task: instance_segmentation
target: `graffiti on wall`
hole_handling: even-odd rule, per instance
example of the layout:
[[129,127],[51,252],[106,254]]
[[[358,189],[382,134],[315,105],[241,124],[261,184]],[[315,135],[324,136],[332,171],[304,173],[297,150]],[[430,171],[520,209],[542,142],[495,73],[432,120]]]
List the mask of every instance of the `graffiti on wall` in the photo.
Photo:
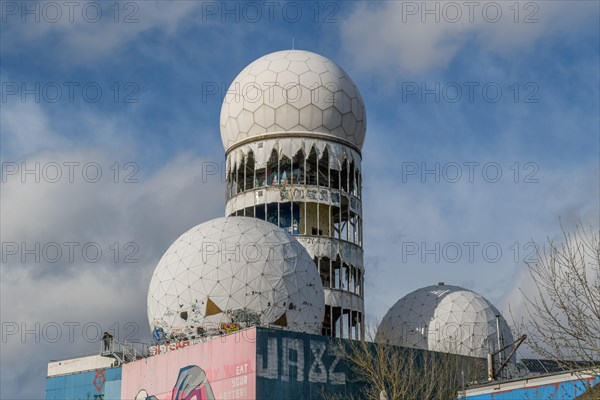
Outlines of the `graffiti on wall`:
[[175,351],[171,351],[170,345],[166,345],[169,350],[165,350],[160,345],[156,347],[154,356],[124,364],[121,399],[152,400],[176,400],[255,399],[255,371],[256,359],[254,330],[245,330],[233,334],[209,339],[205,338],[198,342],[193,340],[173,345]]
[[95,375],[94,377],[93,384],[97,391],[100,393],[106,381],[105,373],[104,375],[104,370],[97,370]]
[[85,372],[69,373],[48,377],[46,384],[45,400],[51,400],[78,399],[97,400],[112,400],[121,399],[120,393],[121,389],[121,367],[116,368],[101,368]]
[[257,351],[257,367],[256,371],[257,377],[286,382],[292,381],[336,385],[346,385],[346,373],[338,368],[341,359],[329,341],[317,339],[269,336],[267,340],[266,346]]
[[[215,400],[215,397],[210,386],[206,373],[199,367],[195,365],[191,365],[180,369],[178,377],[172,390],[170,400]],[[148,393],[144,388],[138,392],[134,400],[159,400],[156,396],[150,395]]]
[[220,325],[220,329],[224,331],[226,333],[232,333],[238,331],[242,329],[240,325],[236,323],[221,323]]

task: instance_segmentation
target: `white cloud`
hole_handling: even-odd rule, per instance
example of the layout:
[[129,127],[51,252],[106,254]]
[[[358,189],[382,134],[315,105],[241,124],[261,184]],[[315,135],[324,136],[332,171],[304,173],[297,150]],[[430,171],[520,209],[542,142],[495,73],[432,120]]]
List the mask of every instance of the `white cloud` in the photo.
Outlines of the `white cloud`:
[[39,103],[31,102],[20,102],[8,103],[2,105],[3,111],[0,115],[0,126],[2,126],[2,154],[28,154],[41,149],[58,148],[65,146],[69,143],[59,136],[50,132],[49,120],[47,116],[42,110]]
[[[600,214],[598,206],[598,170],[593,174],[594,162],[571,165],[564,164],[552,167],[552,163],[539,162],[538,183],[514,182],[511,167],[516,153],[505,153],[503,147],[482,149],[473,154],[468,146],[451,154],[439,154],[439,149],[433,148],[430,152],[431,161],[421,160],[402,149],[382,136],[372,135],[364,155],[364,192],[366,308],[370,319],[379,319],[400,298],[416,289],[442,281],[462,286],[480,293],[496,305],[507,317],[509,304],[513,309],[523,305],[517,288],[527,279],[524,261],[532,251],[529,242],[543,243],[547,238],[560,234],[559,217],[567,229],[571,229],[579,221],[597,228]],[[442,172],[440,182],[436,184],[434,174],[429,174],[422,184],[420,174],[408,176],[403,182],[402,163],[416,161],[421,171],[424,165],[433,171],[436,160],[443,167],[447,161],[460,164],[464,161],[484,163],[492,161],[498,163],[503,171],[503,178],[497,183],[491,183],[482,178],[481,168],[476,170],[474,183],[468,183],[467,167],[463,168],[462,178],[457,184],[446,181]],[[482,248],[487,243],[500,246],[503,254],[498,261],[484,259]],[[453,263],[452,243],[459,243],[462,255]],[[473,260],[469,260],[467,242],[478,242]],[[421,246],[414,255],[409,255],[408,242]],[[371,130],[381,133],[386,128],[375,125]],[[440,251],[426,252],[434,249],[438,242]],[[445,245],[448,252],[445,256],[442,249]]]
[[[416,74],[447,66],[467,44],[472,43],[485,52],[504,54],[528,49],[544,36],[579,27],[589,19],[597,21],[598,5],[593,2],[554,1],[521,2],[515,9],[515,2],[397,2],[393,1],[380,3],[361,2],[340,25],[343,50],[359,70],[382,73],[392,78],[400,73]],[[431,14],[427,10],[436,10]]]
[[[54,2],[49,6],[43,2],[15,3],[17,8],[4,15],[2,44],[4,53],[21,52],[25,44],[31,44],[50,37],[55,45],[55,55],[72,65],[74,62],[95,60],[113,54],[117,50],[125,48],[127,44],[141,35],[156,30],[167,37],[176,33],[186,19],[193,20],[196,11],[202,3],[186,1],[174,1],[167,3],[150,1],[111,3],[87,1],[70,6],[61,2]],[[28,14],[25,9],[32,11]]]
[[[2,190],[0,194],[2,241],[1,295],[0,304],[4,332],[16,322],[20,334],[8,336],[2,344],[2,377],[0,398],[43,398],[45,366],[50,359],[74,356],[97,351],[97,345],[84,339],[81,325],[87,322],[106,328],[133,322],[139,329],[134,338],[149,339],[145,305],[150,276],[163,253],[178,236],[191,227],[224,213],[224,188],[219,176],[202,177],[203,165],[215,162],[187,154],[180,154],[164,165],[147,170],[147,164],[136,164],[137,149],[123,132],[128,128],[119,121],[84,112],[71,115],[69,124],[86,131],[87,140],[84,144],[52,129],[48,112],[36,105],[18,103],[3,109],[3,135],[14,143],[9,162],[20,170],[10,175],[4,163]],[[64,336],[55,343],[44,339],[44,327],[53,322],[60,324]],[[89,244],[103,251],[97,262],[93,250],[87,261],[83,254],[83,246]],[[102,177],[94,183],[96,167],[83,176],[83,166],[93,163],[101,169]],[[68,329],[64,323],[79,322],[72,344],[68,339]],[[24,248],[34,249],[39,242],[39,263],[32,254],[22,259]],[[39,321],[38,333],[21,337],[22,328],[35,329]],[[39,170],[38,174],[21,175],[22,167]],[[72,259],[65,242],[75,242]],[[67,162],[76,162],[71,179]],[[130,161],[139,168],[132,177],[133,167],[124,167]],[[60,166],[61,176],[56,182],[56,168],[48,165]],[[119,176],[115,179],[115,162],[119,163]],[[17,245],[16,255],[6,246]],[[62,255],[56,259],[56,243]],[[123,182],[127,176],[138,182]],[[128,254],[132,263],[124,262]],[[122,339],[130,330],[122,333]]]

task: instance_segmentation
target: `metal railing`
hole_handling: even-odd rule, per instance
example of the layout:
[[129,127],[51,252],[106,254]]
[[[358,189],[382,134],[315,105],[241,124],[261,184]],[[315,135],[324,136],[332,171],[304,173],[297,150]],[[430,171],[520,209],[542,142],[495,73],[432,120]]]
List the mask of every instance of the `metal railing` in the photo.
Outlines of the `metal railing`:
[[118,365],[148,357],[149,353],[148,349],[149,345],[145,343],[129,341],[119,342],[113,339],[104,339],[100,341],[101,349],[100,355],[116,358]]

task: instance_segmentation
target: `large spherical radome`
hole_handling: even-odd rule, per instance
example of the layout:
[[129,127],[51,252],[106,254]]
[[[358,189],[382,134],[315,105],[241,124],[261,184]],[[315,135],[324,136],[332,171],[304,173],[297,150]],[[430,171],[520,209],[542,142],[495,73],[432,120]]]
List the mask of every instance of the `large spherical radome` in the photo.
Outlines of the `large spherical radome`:
[[346,72],[329,59],[311,52],[299,50],[288,50],[268,54],[254,61],[241,71],[230,86],[221,107],[220,126],[222,139],[225,150],[249,138],[265,134],[288,133],[315,133],[341,140],[361,149],[364,141],[366,129],[366,117],[363,100],[358,89]]
[[477,293],[460,287],[440,284],[419,289],[405,296],[392,306],[384,317],[377,331],[377,340],[393,345],[458,354],[475,357],[484,358],[490,353],[498,349],[496,316],[500,314],[500,332],[505,346],[514,342],[511,331],[506,321],[489,301]]
[[289,330],[311,333],[320,333],[324,312],[324,291],[316,266],[302,245],[286,231],[271,223],[254,218],[242,217],[226,217],[212,220],[194,227],[179,237],[169,248],[158,263],[151,280],[148,296],[148,317],[152,330],[161,329],[167,337],[191,337],[203,334],[213,334],[254,325],[277,325]]

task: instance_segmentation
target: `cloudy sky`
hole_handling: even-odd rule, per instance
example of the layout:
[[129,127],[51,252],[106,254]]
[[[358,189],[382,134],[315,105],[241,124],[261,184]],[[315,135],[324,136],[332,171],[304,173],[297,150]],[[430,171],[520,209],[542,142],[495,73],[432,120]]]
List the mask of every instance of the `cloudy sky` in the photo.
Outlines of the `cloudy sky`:
[[597,228],[599,223],[599,3],[590,1],[514,2],[388,2],[219,3],[186,1],[37,3],[1,2],[1,149],[2,163],[1,222],[2,244],[1,295],[2,336],[0,398],[43,399],[47,361],[98,351],[98,329],[117,330],[121,339],[150,340],[145,308],[148,281],[160,256],[179,235],[194,225],[224,214],[224,183],[219,176],[202,173],[222,166],[224,155],[219,133],[219,107],[227,86],[245,65],[267,53],[294,47],[319,53],[337,62],[353,77],[365,100],[368,117],[367,140],[363,149],[366,288],[366,310],[370,321],[378,321],[394,302],[414,289],[442,281],[476,290],[504,310],[520,310],[519,286],[527,290],[525,264],[537,244],[560,235],[560,220],[568,231],[579,221]]

